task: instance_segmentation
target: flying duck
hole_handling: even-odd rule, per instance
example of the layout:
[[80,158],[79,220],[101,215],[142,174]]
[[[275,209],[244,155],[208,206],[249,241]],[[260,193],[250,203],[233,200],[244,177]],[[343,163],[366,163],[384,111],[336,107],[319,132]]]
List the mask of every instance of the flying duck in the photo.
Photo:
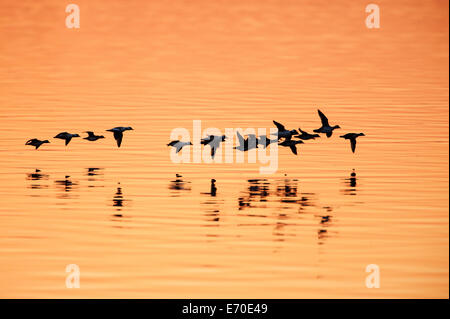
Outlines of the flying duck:
[[297,150],[296,145],[299,144],[303,144],[304,142],[300,140],[286,140],[278,144],[279,145],[287,147],[290,147],[291,151],[296,155],[297,155]]
[[34,138],[29,140],[24,144],[26,145],[30,145],[35,146],[35,149],[38,149],[41,145],[47,143],[51,143],[47,140],[41,140]]
[[278,139],[271,139],[269,138],[265,135],[261,135],[257,141],[257,145],[262,145],[264,149],[265,148],[268,147],[271,143],[275,143],[278,142]]
[[67,132],[64,132],[60,133],[53,138],[56,138],[65,140],[65,145],[67,146],[71,140],[72,138],[77,137],[81,137],[77,134],[72,134]]
[[321,137],[320,136],[319,134],[311,134],[305,131],[303,131],[300,127],[299,130],[301,134],[299,135],[293,136],[299,138],[303,140],[307,140],[314,139],[317,137]]
[[243,139],[245,138],[238,132],[236,132],[238,138],[239,144],[240,145],[233,148],[242,151],[247,151],[258,147],[258,140],[254,134],[249,134],[247,139]]
[[275,121],[273,121],[278,130],[278,132],[272,134],[277,134],[278,138],[278,139],[283,138],[287,139],[285,140],[290,140],[293,134],[299,134],[295,129],[293,130],[288,130],[281,124]]
[[365,136],[365,134],[363,133],[348,133],[339,137],[350,140],[352,152],[355,153],[356,145],[356,138],[360,136]]
[[225,141],[226,140],[226,136],[224,135],[220,136],[210,135],[209,135],[205,138],[201,139],[201,144],[204,145],[209,145],[211,148],[211,157],[214,158],[216,151],[220,146],[220,143]]
[[123,132],[129,130],[133,130],[133,128],[131,127],[116,127],[111,129],[105,130],[111,132],[115,133],[114,134],[114,137],[117,143],[117,146],[120,148],[123,137]]
[[91,131],[86,131],[85,133],[89,134],[88,135],[87,137],[83,138],[84,139],[90,141],[95,141],[99,139],[104,138],[104,136],[102,135],[96,135]]
[[184,146],[193,145],[191,142],[182,142],[178,140],[174,140],[167,144],[167,146],[171,146],[175,148],[176,148],[176,153],[178,153]]
[[318,109],[318,113],[320,117],[322,123],[322,127],[321,127],[318,129],[314,130],[314,132],[319,133],[325,133],[328,138],[331,137],[334,129],[340,129],[340,125],[330,126],[327,117],[319,110]]

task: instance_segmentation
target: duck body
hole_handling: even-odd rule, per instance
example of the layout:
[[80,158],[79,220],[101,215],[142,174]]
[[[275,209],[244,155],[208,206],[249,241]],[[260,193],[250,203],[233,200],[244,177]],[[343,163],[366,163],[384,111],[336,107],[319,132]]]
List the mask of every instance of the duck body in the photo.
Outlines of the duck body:
[[290,148],[293,154],[297,155],[297,150],[296,145],[299,144],[303,144],[304,142],[300,140],[286,140],[278,144],[279,145]]
[[88,131],[84,132],[88,134],[88,136],[82,139],[84,139],[90,141],[98,141],[96,140],[100,139],[105,137],[102,135],[95,135],[94,132],[90,131]]
[[123,132],[127,131],[128,130],[133,130],[133,128],[131,127],[117,127],[110,129],[106,130],[106,131],[113,132],[115,140],[116,140],[118,148],[119,147],[120,147],[122,142],[123,136]]
[[278,132],[276,133],[272,133],[277,135],[278,139],[283,138],[287,139],[285,140],[290,140],[293,135],[298,134],[299,134],[295,129],[293,130],[287,130],[282,124],[275,121],[273,121],[278,130]]
[[314,139],[320,137],[320,135],[318,134],[311,134],[299,128],[299,130],[301,134],[294,136],[303,140],[307,140]]
[[277,143],[278,141],[278,139],[271,139],[269,138],[265,135],[261,135],[257,141],[258,142],[257,144],[258,146],[261,145],[264,147],[262,148],[266,148],[272,143]]
[[58,134],[53,138],[61,139],[65,140],[65,145],[67,146],[70,142],[72,138],[77,137],[81,137],[77,134],[73,134],[66,132],[62,132]]
[[175,147],[174,148],[176,149],[176,153],[178,153],[184,146],[193,145],[191,142],[182,142],[178,140],[174,140],[167,144],[167,146]]
[[351,148],[353,153],[355,153],[356,145],[356,141],[357,137],[361,136],[365,136],[365,134],[363,133],[348,133],[339,137],[350,140]]
[[219,136],[211,135],[209,135],[205,138],[201,139],[201,142],[199,142],[203,145],[209,145],[211,148],[211,157],[214,158],[216,151],[220,146],[220,143],[225,141],[226,140],[226,136],[225,135]]
[[31,145],[35,147],[35,149],[38,149],[41,145],[47,143],[51,143],[47,140],[41,140],[34,138],[29,140],[24,144],[27,145]]
[[243,139],[245,138],[238,132],[236,132],[238,138],[239,144],[240,145],[233,148],[242,151],[247,151],[258,147],[258,140],[254,134],[249,134],[247,139]]
[[329,124],[328,118],[319,110],[318,109],[318,113],[322,123],[322,126],[318,129],[314,130],[314,132],[319,133],[325,133],[328,138],[332,136],[333,131],[336,129],[340,129],[340,127],[339,125],[331,126]]

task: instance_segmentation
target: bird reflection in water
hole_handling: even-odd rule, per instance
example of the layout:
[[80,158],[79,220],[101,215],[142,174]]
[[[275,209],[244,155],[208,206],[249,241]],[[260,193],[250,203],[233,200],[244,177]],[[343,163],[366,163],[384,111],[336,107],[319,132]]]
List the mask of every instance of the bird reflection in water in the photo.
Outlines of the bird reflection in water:
[[56,184],[58,188],[59,188],[64,191],[63,192],[60,196],[57,197],[62,198],[69,198],[69,192],[71,192],[78,184],[70,179],[70,175],[66,175],[64,179],[65,180],[56,180],[55,183]]
[[[94,167],[90,168],[87,168],[86,175],[87,177],[88,175],[88,181],[91,182],[102,181],[103,179],[98,177],[104,176],[103,175],[102,168],[99,168]],[[91,183],[87,186],[91,188],[94,187],[99,187],[99,186],[92,183]]]
[[351,175],[350,173],[350,178],[344,179],[344,181],[346,188],[343,189],[342,192],[345,195],[356,195],[356,193],[357,179],[355,170],[353,169]]
[[28,173],[27,175],[27,179],[33,181],[29,188],[34,189],[38,189],[47,188],[48,186],[49,185],[44,185],[37,181],[46,180],[48,180],[49,176],[49,175],[41,173],[41,170],[39,169],[34,169],[36,170],[32,173]]
[[[209,196],[208,200],[201,203],[206,206],[204,210],[207,223],[203,226],[210,227],[218,227],[220,219],[220,205],[221,201],[217,197],[217,188],[215,179],[211,179],[210,184],[210,191],[201,193],[203,195]],[[207,234],[207,237],[217,237],[217,234]]]
[[[113,221],[124,221],[124,217],[125,219],[127,217],[123,215],[122,210],[125,206],[125,202],[127,202],[130,200],[125,199],[123,195],[122,188],[120,185],[120,182],[119,182],[112,200],[112,206],[115,207],[116,213],[112,215],[111,216]],[[118,228],[122,228],[122,226],[118,226],[116,225],[112,227]]]
[[258,202],[266,202],[268,197],[270,193],[269,188],[270,183],[265,179],[249,179],[248,181],[249,185],[245,194],[246,195],[238,197],[238,201],[239,211],[249,207],[252,207],[251,203],[253,202],[257,203]]
[[171,190],[175,191],[175,194],[170,195],[173,196],[180,196],[180,191],[190,191],[191,189],[190,185],[189,187],[190,182],[186,181],[183,180],[183,176],[179,174],[176,174],[176,179],[172,181],[170,181],[169,188]]

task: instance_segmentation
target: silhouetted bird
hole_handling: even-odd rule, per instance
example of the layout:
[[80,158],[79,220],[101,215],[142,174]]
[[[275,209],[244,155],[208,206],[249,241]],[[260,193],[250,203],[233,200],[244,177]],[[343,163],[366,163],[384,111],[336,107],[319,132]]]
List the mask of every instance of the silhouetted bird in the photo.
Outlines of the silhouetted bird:
[[73,134],[66,132],[62,132],[55,136],[54,138],[61,139],[65,140],[65,145],[68,145],[72,138],[77,137],[81,137],[77,134]]
[[245,138],[238,132],[236,132],[238,138],[239,144],[240,142],[239,146],[233,148],[242,151],[247,151],[258,147],[258,140],[254,134],[249,134],[247,139],[243,139]]
[[360,136],[365,136],[365,134],[363,133],[348,133],[339,137],[350,140],[351,148],[353,153],[355,153],[356,145],[356,138]]
[[182,142],[178,140],[174,140],[167,144],[167,146],[171,146],[175,148],[177,153],[185,146],[194,145],[190,142]]
[[225,141],[226,140],[226,136],[225,135],[219,136],[209,135],[205,138],[201,139],[201,144],[204,145],[209,145],[211,148],[211,156],[213,159],[217,150],[220,146],[220,143]]
[[47,140],[41,140],[34,138],[29,140],[24,144],[27,145],[31,145],[35,147],[35,149],[38,149],[41,145],[47,143],[51,143]]
[[319,134],[311,134],[305,131],[303,131],[300,127],[299,130],[301,134],[299,135],[293,136],[299,138],[303,140],[307,140],[314,139],[317,137],[321,137],[320,136]]
[[331,137],[334,129],[339,129],[340,127],[339,125],[331,126],[329,124],[327,117],[319,110],[318,109],[318,113],[320,117],[322,123],[322,127],[321,127],[318,129],[314,130],[314,132],[319,133],[325,133],[328,138]]
[[102,135],[96,135],[91,131],[86,131],[85,133],[89,134],[88,135],[88,137],[82,138],[89,141],[95,141],[99,139],[104,138],[104,136]]
[[271,135],[276,134],[278,138],[278,139],[283,138],[287,139],[285,140],[290,140],[292,136],[292,135],[299,134],[295,129],[291,130],[287,130],[283,125],[275,121],[273,121],[278,130],[277,134],[276,132]]
[[258,146],[261,145],[265,148],[267,147],[272,143],[277,143],[278,141],[278,139],[271,139],[269,138],[265,135],[261,135],[258,140]]
[[296,145],[299,144],[303,144],[304,142],[300,140],[295,140],[297,141],[291,140],[286,140],[281,143],[277,144],[279,145],[287,147],[290,147],[291,151],[296,155],[297,155],[297,150]]
[[131,127],[114,127],[116,128],[109,129],[105,131],[113,132],[114,133],[114,137],[117,143],[117,146],[120,147],[122,142],[123,136],[123,132],[129,130],[133,130],[133,128]]

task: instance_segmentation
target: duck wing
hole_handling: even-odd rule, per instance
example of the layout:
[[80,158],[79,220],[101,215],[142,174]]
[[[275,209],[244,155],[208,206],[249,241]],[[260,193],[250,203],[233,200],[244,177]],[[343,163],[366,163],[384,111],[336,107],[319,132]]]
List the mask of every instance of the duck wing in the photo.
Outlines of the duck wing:
[[280,131],[286,131],[285,127],[283,127],[285,126],[275,121],[273,121],[273,122],[277,128],[279,132]]
[[297,155],[297,149],[295,145],[291,145],[290,148],[292,152],[296,155]]
[[329,139],[332,135],[334,133],[331,131],[329,132],[327,132],[326,135]]
[[239,142],[240,146],[244,146],[245,145],[245,141],[241,134],[238,132],[236,132]]
[[351,148],[353,153],[355,153],[356,145],[356,138],[352,138],[351,140],[350,138]]
[[65,145],[67,146],[70,142],[72,138],[72,136],[66,136],[65,139]]
[[318,112],[319,115],[323,126],[329,126],[329,123],[327,118],[319,109]]
[[120,131],[114,131],[114,137],[117,142],[117,146],[120,147],[122,142],[123,137],[123,133]]

